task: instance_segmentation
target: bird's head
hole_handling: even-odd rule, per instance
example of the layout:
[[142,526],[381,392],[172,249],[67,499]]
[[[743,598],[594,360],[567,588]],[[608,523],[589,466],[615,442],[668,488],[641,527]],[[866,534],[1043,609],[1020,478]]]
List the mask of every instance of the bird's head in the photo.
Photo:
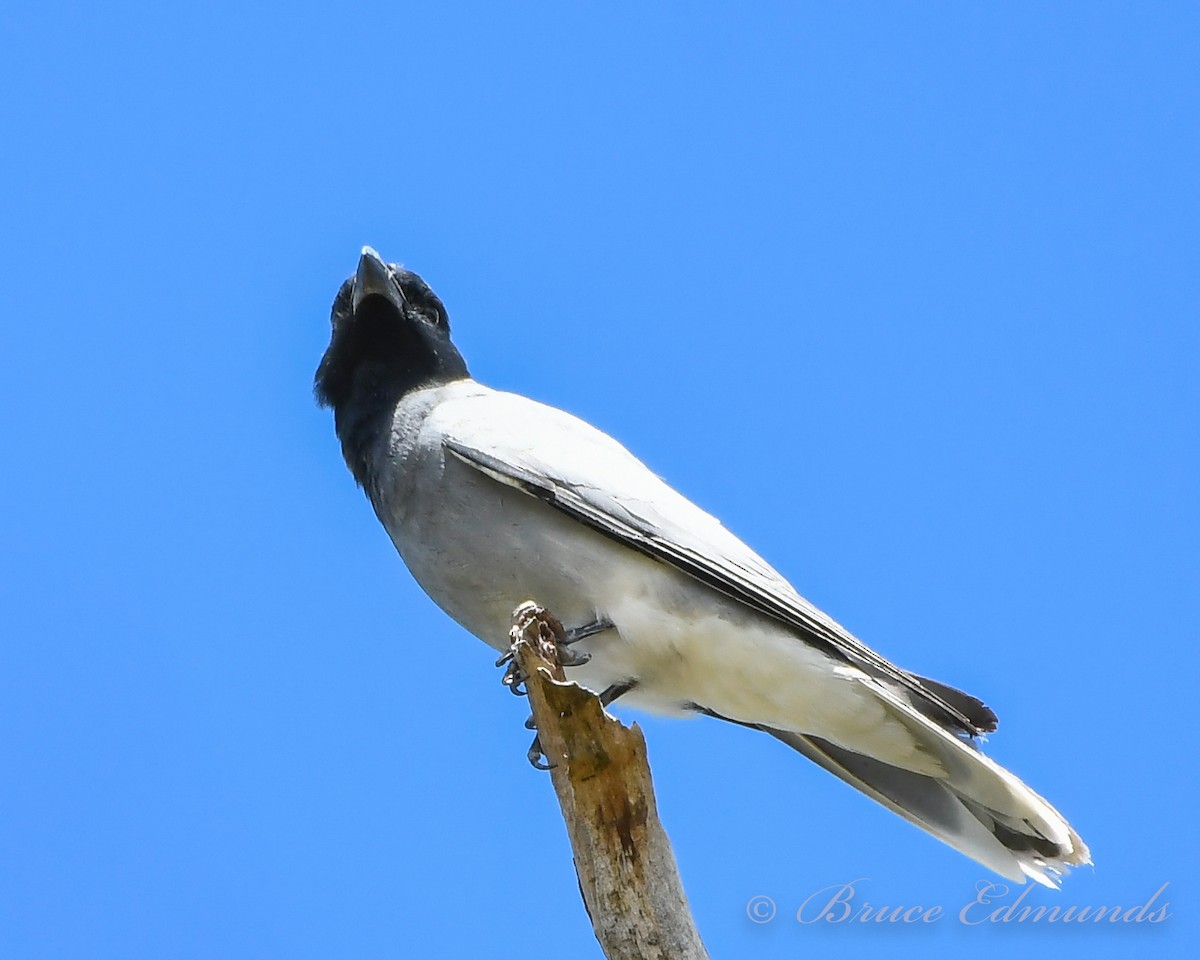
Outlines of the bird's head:
[[350,405],[393,404],[408,391],[469,377],[465,362],[451,341],[448,317],[441,300],[421,277],[397,264],[386,263],[371,247],[363,247],[356,273],[343,283],[333,303],[331,340],[316,372],[314,388],[319,404],[332,407],[340,419]]

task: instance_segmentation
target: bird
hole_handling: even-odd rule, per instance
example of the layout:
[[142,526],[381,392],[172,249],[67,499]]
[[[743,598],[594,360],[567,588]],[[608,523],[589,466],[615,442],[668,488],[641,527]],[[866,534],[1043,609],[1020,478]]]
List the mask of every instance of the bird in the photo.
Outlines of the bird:
[[316,402],[331,409],[344,460],[415,581],[449,617],[493,648],[507,652],[513,608],[532,598],[569,627],[571,679],[601,698],[669,716],[708,715],[766,732],[866,795],[1002,877],[1057,887],[1069,868],[1093,862],[1087,846],[1059,812],[1012,773],[985,755],[979,740],[996,729],[997,715],[979,699],[950,686],[899,668],[801,596],[785,578],[716,519],[669,486],[615,439],[571,414],[514,393],[498,391],[474,380],[453,341],[444,303],[419,275],[363,246],[356,270],[340,287],[332,304],[330,341],[313,378]]

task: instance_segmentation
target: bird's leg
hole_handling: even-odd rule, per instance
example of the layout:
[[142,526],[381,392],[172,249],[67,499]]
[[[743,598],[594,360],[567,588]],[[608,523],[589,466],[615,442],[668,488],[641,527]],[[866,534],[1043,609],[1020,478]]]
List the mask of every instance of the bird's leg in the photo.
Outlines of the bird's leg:
[[[583,665],[591,659],[591,654],[573,652],[570,645],[613,628],[613,623],[606,618],[599,618],[575,628],[567,630],[555,619],[541,609],[543,626],[542,639],[546,643],[552,641],[560,665],[565,668]],[[496,667],[506,666],[502,681],[515,695],[528,695],[526,684],[529,678],[516,659],[514,651],[510,649],[496,660]],[[548,763],[539,738],[536,734],[527,752],[527,757],[532,766],[541,770],[551,770],[554,764]],[[635,682],[630,681],[612,685],[600,695],[602,704],[607,705],[633,687]],[[532,714],[525,722],[526,729],[536,730],[536,723]]]
[[627,680],[612,684],[598,695],[602,707],[607,707],[620,697],[629,692],[637,686],[638,682],[634,679]]
[[560,662],[563,667],[581,666],[591,659],[590,653],[576,653],[569,649],[573,644],[613,628],[613,623],[606,618],[600,618],[580,626],[565,630],[563,640],[556,641]]
[[606,618],[599,618],[578,627],[565,630],[565,637],[559,646],[569,646],[581,640],[613,628],[614,624]]
[[[612,628],[612,622],[606,619],[599,619],[569,630],[563,630],[563,640],[555,636],[554,641],[559,662],[564,668],[580,666],[590,661],[591,655],[587,653],[578,653],[569,649],[571,645]],[[495,667],[508,666],[501,681],[516,695],[526,695],[527,691],[522,688],[527,678],[517,663],[513,651],[509,650],[496,660]]]

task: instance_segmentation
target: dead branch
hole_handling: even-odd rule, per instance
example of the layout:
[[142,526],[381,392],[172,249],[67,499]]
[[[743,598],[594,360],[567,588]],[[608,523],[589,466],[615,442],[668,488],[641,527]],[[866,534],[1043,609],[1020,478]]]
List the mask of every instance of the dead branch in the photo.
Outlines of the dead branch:
[[552,614],[530,601],[514,610],[511,634],[514,655],[524,674],[542,750],[552,765],[551,776],[568,830],[583,899],[601,947],[609,960],[707,960],[708,956],[693,921],[669,841],[658,817],[644,739],[638,726],[627,727],[605,713],[596,696],[565,680],[555,642],[564,640],[563,626]]

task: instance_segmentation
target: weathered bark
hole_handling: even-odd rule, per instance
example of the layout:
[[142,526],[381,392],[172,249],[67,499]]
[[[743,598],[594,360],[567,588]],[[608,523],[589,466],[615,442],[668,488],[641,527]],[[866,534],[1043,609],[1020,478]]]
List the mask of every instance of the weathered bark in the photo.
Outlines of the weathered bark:
[[542,749],[552,767],[550,772],[570,838],[583,899],[601,946],[608,960],[687,960],[709,958],[693,922],[671,847],[657,814],[643,734],[635,723],[630,729],[606,714],[596,696],[565,680],[554,640],[563,638],[563,627],[553,615],[530,601],[513,611],[513,653],[524,674]]

